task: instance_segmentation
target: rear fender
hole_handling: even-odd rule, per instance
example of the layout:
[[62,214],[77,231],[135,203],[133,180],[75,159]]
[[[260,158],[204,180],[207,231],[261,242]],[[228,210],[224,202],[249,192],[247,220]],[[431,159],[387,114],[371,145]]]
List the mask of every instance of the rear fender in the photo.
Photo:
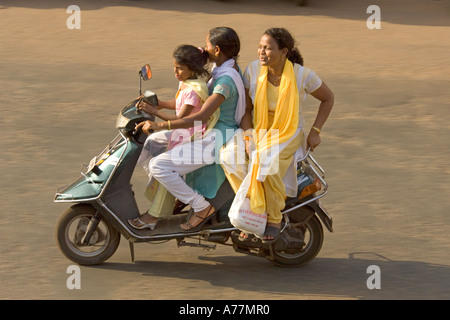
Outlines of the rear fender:
[[320,219],[327,229],[331,232],[333,232],[332,223],[332,219],[327,212],[320,203],[320,201],[316,200],[291,212],[288,214],[289,218],[298,223],[306,223],[310,219],[316,214]]
[[322,222],[330,232],[333,232],[333,226],[332,228],[333,221],[331,217],[326,210],[321,204],[319,200],[316,200],[308,204],[316,213]]
[[289,218],[289,220],[294,222],[297,223],[305,223],[311,219],[314,215],[315,213],[314,209],[307,205],[302,207],[301,207],[296,210],[291,212],[288,214]]

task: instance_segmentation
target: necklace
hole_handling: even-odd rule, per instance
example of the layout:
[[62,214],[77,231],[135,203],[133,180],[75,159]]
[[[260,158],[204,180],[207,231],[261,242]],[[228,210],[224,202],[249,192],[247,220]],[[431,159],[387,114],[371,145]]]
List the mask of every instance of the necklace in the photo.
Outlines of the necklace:
[[268,75],[268,81],[274,85],[274,86],[278,86],[280,84],[281,78],[283,76],[279,75],[281,76],[277,76],[271,75],[269,72]]

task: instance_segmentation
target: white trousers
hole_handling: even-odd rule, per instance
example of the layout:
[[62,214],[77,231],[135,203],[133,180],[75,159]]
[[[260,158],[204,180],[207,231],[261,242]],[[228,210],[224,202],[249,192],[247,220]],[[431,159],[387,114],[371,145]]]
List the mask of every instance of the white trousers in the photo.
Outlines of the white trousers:
[[165,130],[161,131],[155,132],[148,136],[145,142],[139,158],[137,162],[137,166],[142,166],[151,179],[152,177],[150,172],[149,163],[152,158],[166,151],[172,131]]
[[150,160],[149,167],[151,176],[155,178],[172,194],[180,201],[191,206],[195,212],[201,211],[210,205],[208,201],[200,194],[187,185],[183,177],[186,174],[208,165],[214,163],[215,159],[215,140],[216,132],[213,130],[201,139],[179,145],[170,150],[160,154]]

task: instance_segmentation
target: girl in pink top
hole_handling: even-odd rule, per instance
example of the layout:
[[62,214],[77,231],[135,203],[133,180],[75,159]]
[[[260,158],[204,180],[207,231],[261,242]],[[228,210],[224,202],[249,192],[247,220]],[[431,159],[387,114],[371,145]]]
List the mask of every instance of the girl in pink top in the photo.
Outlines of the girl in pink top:
[[[198,79],[201,76],[207,75],[206,65],[208,56],[203,49],[188,45],[183,45],[176,48],[173,54],[174,75],[179,81],[179,87],[175,99],[168,101],[158,100],[158,106],[152,106],[143,101],[145,105],[145,112],[167,121],[179,119],[187,116],[200,110],[204,102],[208,97],[208,87],[205,81]],[[149,165],[152,158],[167,150],[171,149],[180,143],[190,141],[197,133],[201,137],[206,131],[206,125],[202,125],[200,121],[199,126],[183,129],[170,130],[170,125],[168,130],[158,131],[149,135],[144,144],[140,157],[137,164],[142,166],[150,177],[149,186],[152,178],[149,169]],[[128,221],[132,226],[138,229],[149,228],[153,229],[158,219],[147,213],[139,218]],[[142,122],[136,128],[146,129],[146,122]],[[174,110],[175,114],[162,111],[160,109],[167,109]]]
[[[180,82],[179,89],[176,95],[175,111],[176,117],[168,117],[167,119],[161,118],[165,120],[170,120],[183,117],[187,114],[197,113],[201,108],[203,103],[208,96],[208,90],[205,82],[198,79],[188,79]],[[203,135],[206,130],[206,124],[201,125],[185,129],[178,129],[172,130],[167,149],[171,149],[178,144],[188,140],[196,133]]]
[[[183,45],[176,48],[173,54],[174,75],[179,81],[178,91],[174,99],[167,101],[158,100],[158,106],[148,105],[145,101],[141,102],[146,105],[145,112],[167,121],[179,119],[187,116],[200,110],[203,103],[208,98],[208,88],[206,82],[197,78],[208,73],[205,67],[207,61],[207,57],[203,50],[190,45]],[[144,144],[143,150],[137,164],[143,165],[144,169],[149,173],[148,169],[149,161],[155,156],[173,147],[183,141],[189,140],[197,131],[201,135],[205,130],[203,125],[186,129],[168,130],[160,131],[150,134]],[[166,109],[174,110],[176,114],[160,111]],[[140,125],[144,130],[147,122],[142,122]]]
[[[179,88],[174,100],[164,101],[158,100],[158,107],[147,105],[145,111],[167,121],[179,119],[191,114],[199,111],[203,103],[208,98],[208,88],[205,82],[197,77],[209,74],[205,68],[207,61],[207,56],[202,49],[189,45],[182,45],[175,49],[173,56],[174,74],[179,81]],[[184,129],[172,130],[168,143],[168,149],[172,148],[184,139],[189,138],[197,132],[205,133],[206,125]],[[161,109],[170,109],[175,110],[175,114],[171,114],[161,111]],[[144,130],[145,123],[141,125]],[[150,139],[155,133],[148,137]]]

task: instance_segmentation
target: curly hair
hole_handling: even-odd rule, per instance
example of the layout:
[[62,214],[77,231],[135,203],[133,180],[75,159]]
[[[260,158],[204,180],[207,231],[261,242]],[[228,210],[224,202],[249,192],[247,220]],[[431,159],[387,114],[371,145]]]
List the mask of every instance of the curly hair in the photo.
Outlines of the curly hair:
[[304,61],[302,56],[299,50],[296,46],[296,41],[289,32],[284,28],[270,28],[265,31],[264,34],[268,35],[274,39],[277,43],[280,50],[286,48],[288,49],[287,57],[291,62],[299,64],[303,66]]

